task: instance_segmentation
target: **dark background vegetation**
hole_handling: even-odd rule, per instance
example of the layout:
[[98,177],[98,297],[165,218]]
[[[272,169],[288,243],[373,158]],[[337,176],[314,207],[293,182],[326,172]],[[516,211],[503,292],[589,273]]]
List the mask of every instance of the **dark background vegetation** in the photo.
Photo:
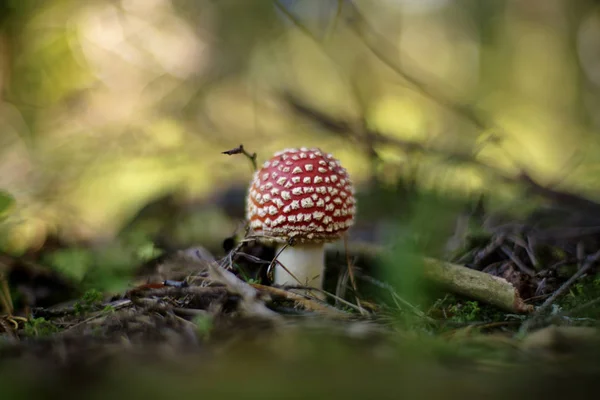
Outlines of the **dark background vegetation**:
[[[339,158],[357,184],[359,216],[348,245],[396,245],[394,252],[379,263],[362,267],[391,283],[405,298],[420,304],[423,291],[413,253],[442,257],[457,249],[451,239],[460,240],[465,231],[457,230],[457,217],[477,214],[477,224],[489,223],[492,214],[516,221],[558,198],[542,188],[575,193],[592,201],[600,201],[598,187],[600,168],[600,7],[596,0],[542,0],[287,0],[2,0],[0,8],[0,249],[6,257],[34,258],[36,265],[61,276],[61,287],[37,298],[43,307],[93,289],[114,294],[131,287],[131,277],[146,260],[179,249],[200,244],[221,258],[224,239],[243,234],[245,189],[253,174],[247,159],[221,154],[241,143],[262,162],[281,147],[321,147]],[[348,398],[395,384],[393,370],[398,367],[407,396],[423,389],[412,377],[452,382],[449,390],[484,393],[495,385],[484,380],[461,385],[468,375],[448,376],[444,366],[428,364],[432,344],[425,340],[423,353],[382,348],[376,351],[410,355],[409,368],[397,358],[373,361],[373,369],[349,367],[361,363],[359,356],[300,337],[298,343],[314,351],[297,363],[317,364],[323,373],[354,382],[337,388]],[[208,380],[214,393],[226,394],[227,377],[235,376],[257,394],[265,388],[256,382],[266,378],[240,367],[261,365],[261,357],[244,348],[234,360],[221,360]],[[116,373],[118,384],[139,386],[138,395],[154,390],[144,379],[158,372],[138,369],[129,382]],[[296,385],[280,370],[264,368],[280,380],[265,393],[280,396]],[[202,390],[203,386],[182,388],[195,365],[170,380],[184,394]],[[332,382],[321,379],[301,387],[312,397]],[[24,302],[23,293],[11,286],[15,303]],[[585,213],[581,219],[592,225],[598,214]],[[25,395],[23,382],[13,390]],[[485,198],[484,211],[476,207]]]

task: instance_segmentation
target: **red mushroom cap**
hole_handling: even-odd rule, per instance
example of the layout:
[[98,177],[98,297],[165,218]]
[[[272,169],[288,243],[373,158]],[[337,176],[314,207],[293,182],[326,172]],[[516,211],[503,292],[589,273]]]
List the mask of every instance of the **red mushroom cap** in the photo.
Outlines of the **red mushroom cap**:
[[288,149],[278,152],[255,173],[247,198],[247,217],[254,234],[265,236],[272,241],[284,242],[291,238],[303,242],[328,242],[338,239],[354,222],[355,208],[354,188],[347,172],[333,156],[316,148],[302,148],[298,149]]

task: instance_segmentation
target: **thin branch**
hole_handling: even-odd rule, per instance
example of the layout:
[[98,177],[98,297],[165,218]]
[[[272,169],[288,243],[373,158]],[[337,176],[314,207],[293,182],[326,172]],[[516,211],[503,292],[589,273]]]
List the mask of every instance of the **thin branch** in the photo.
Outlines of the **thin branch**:
[[560,287],[556,290],[554,294],[543,303],[537,311],[537,313],[542,313],[550,307],[557,298],[561,295],[577,280],[596,264],[599,259],[600,261],[600,250],[588,257],[584,265],[567,281]]
[[246,158],[250,160],[251,164],[252,164],[253,170],[255,173],[258,169],[256,158],[257,160],[257,154],[256,152],[252,153],[247,152],[242,144],[240,144],[239,147],[230,150],[224,151],[221,153],[229,156],[234,155],[243,154]]
[[[375,144],[386,147],[393,147],[409,153],[419,153],[440,156],[448,161],[475,167],[507,184],[515,184],[524,187],[529,194],[536,195],[549,200],[556,204],[578,210],[600,215],[600,204],[576,194],[547,187],[536,182],[522,167],[515,176],[508,175],[495,166],[483,162],[477,159],[471,153],[451,151],[445,148],[433,146],[426,146],[418,142],[404,140],[386,135],[377,131],[370,130],[368,134],[370,140]],[[360,141],[363,135],[358,127],[353,124],[343,120],[334,118],[310,106],[290,93],[284,92],[281,96],[294,112],[303,117],[318,124],[325,129],[351,140]],[[599,227],[585,229],[594,229],[600,231]]]
[[315,34],[310,31],[300,20],[299,18],[292,13],[283,5],[278,0],[274,0],[274,4],[278,10],[282,12],[293,24],[305,34],[315,41],[315,42],[320,43],[319,39],[317,38]]
[[[365,154],[370,161],[371,173],[370,179],[375,183],[378,179],[376,172],[378,163],[382,161],[375,147],[376,142],[371,139],[371,131],[366,128],[366,121],[363,116],[359,130],[360,132],[358,141]],[[295,26],[315,42],[315,43],[323,52],[327,56],[335,63],[339,63],[324,47],[324,43],[303,24],[301,20],[279,3],[279,1],[274,1],[277,8],[289,18]],[[343,74],[343,78],[348,80],[351,93],[361,111],[361,115],[365,115],[368,108],[361,96],[356,80],[349,79]],[[338,0],[338,6],[334,22],[334,29],[337,24],[337,19],[341,17],[344,7],[344,0]]]
[[[486,141],[499,142],[498,134],[499,127],[490,117],[484,116],[482,111],[470,105],[462,104],[434,91],[425,83],[407,72],[398,62],[400,55],[397,49],[371,26],[352,2],[347,2],[346,12],[350,15],[346,20],[349,26],[370,51],[383,63],[429,98],[469,120],[476,126],[483,130],[494,131]],[[440,152],[433,149],[426,149],[421,144],[393,139],[368,130],[365,135],[357,135],[357,130],[353,129],[356,138],[367,139],[366,146],[372,148],[374,144],[392,145],[404,148],[406,151],[436,153],[447,156],[452,160],[475,165],[486,171],[494,174],[506,182],[524,183],[533,193],[554,199],[562,203],[568,200],[567,204],[578,203],[589,209],[600,213],[600,205],[577,196],[565,193],[540,185],[531,178],[517,162],[513,160],[514,165],[521,171],[516,178],[505,175],[493,167],[477,161],[472,154],[449,153],[445,151]],[[298,28],[318,44],[322,46],[321,41],[294,15],[290,12],[278,1],[274,1],[277,8],[289,18],[294,24]],[[347,123],[335,125],[336,121],[328,120],[335,123],[329,129],[337,133],[352,131]],[[432,81],[430,76],[427,81]],[[505,155],[510,158],[510,153]]]
[[[347,20],[349,26],[368,49],[383,63],[429,98],[441,105],[465,117],[482,130],[491,129],[499,129],[490,122],[488,118],[481,116],[482,112],[473,108],[472,106],[461,104],[429,88],[425,83],[408,73],[404,68],[400,66],[397,60],[400,56],[398,50],[381,35],[374,30],[368,23],[366,19],[352,2],[348,2],[350,12],[350,16]],[[402,56],[406,59],[406,55]]]
[[330,26],[326,35],[327,38],[331,37],[336,30],[339,21],[342,13],[345,0],[337,0],[337,7],[336,12],[334,16],[332,24]]
[[[425,148],[422,144],[396,139],[368,130],[364,135],[360,133],[361,129],[350,125],[343,121],[336,121],[329,118],[313,118],[320,120],[321,124],[335,133],[354,132],[354,139],[359,139],[360,144],[373,149],[374,144],[395,146],[410,152],[419,152],[447,156],[449,161],[455,161],[476,166],[488,173],[492,173],[506,183],[516,183],[523,184],[533,193],[552,200],[558,203],[570,205],[600,213],[600,204],[569,193],[562,192],[539,184],[533,180],[514,159],[513,163],[520,171],[519,175],[515,177],[505,175],[496,168],[476,160],[472,154],[460,153],[450,153],[445,150],[430,148]],[[353,3],[348,1],[344,11],[349,15],[346,19],[349,26],[370,51],[383,63],[416,88],[423,94],[434,101],[471,121],[474,125],[483,130],[494,131],[485,142],[492,141],[499,142],[498,133],[500,129],[492,119],[483,115],[484,112],[469,105],[462,104],[434,91],[425,83],[407,72],[398,62],[400,56],[399,51],[371,26]],[[273,2],[278,9],[292,21],[294,25],[319,45],[323,43],[299,19],[277,0]],[[302,108],[298,102],[292,102],[288,95],[288,102],[295,106],[297,111],[304,111],[305,116],[308,110]],[[343,9],[341,0],[338,4],[338,13]],[[321,117],[324,115],[315,115],[311,109],[313,117]]]
[[600,250],[589,256],[583,266],[568,280],[562,285],[538,308],[533,316],[523,324],[518,334],[524,334],[536,324],[557,299],[571,287],[579,278],[590,270],[600,259]]
[[509,249],[507,245],[502,245],[500,248],[503,253],[508,256],[513,263],[523,272],[530,276],[534,276],[536,273],[534,270],[526,266],[514,253],[514,252]]

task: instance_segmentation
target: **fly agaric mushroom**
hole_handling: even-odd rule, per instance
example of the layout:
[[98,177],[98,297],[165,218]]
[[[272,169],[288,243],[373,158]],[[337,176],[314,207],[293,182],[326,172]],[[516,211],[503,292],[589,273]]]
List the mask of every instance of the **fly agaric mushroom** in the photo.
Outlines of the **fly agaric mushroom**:
[[264,240],[277,243],[277,261],[274,271],[274,283],[280,285],[304,286],[322,289],[324,272],[324,249],[325,243],[337,240],[353,225],[356,210],[353,185],[347,172],[333,156],[316,148],[299,148],[279,151],[255,173],[247,198],[247,216],[252,231]]

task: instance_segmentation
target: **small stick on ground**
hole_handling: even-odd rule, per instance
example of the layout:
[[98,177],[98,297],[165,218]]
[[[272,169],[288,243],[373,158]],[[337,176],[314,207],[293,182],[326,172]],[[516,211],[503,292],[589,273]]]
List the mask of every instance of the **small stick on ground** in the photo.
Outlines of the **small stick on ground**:
[[569,289],[572,285],[576,281],[596,264],[600,259],[600,250],[595,253],[587,257],[587,259],[581,268],[568,280],[561,286],[538,308],[533,316],[523,324],[518,334],[524,334],[536,324],[545,313],[558,298],[560,296]]
[[509,249],[507,245],[502,245],[500,248],[504,254],[506,254],[521,271],[530,276],[534,276],[535,275],[535,271],[525,265],[514,253],[514,252]]
[[533,306],[525,303],[514,286],[503,278],[498,277],[479,271],[467,268],[463,266],[428,258],[426,258],[423,265],[425,278],[439,285],[450,292],[474,299],[486,303],[491,304],[504,310],[517,313],[527,313],[533,311]]
[[482,261],[493,253],[504,244],[505,240],[504,235],[498,235],[493,238],[491,242],[482,249],[478,251],[475,255],[473,263],[474,265],[479,266]]
[[[425,279],[438,285],[449,292],[490,304],[512,313],[528,313],[533,311],[533,306],[525,303],[514,286],[505,279],[460,265],[430,258],[424,258],[423,271]],[[368,254],[374,256],[379,256],[386,252],[385,248],[366,245],[363,254]]]
[[534,252],[529,241],[527,241],[521,238],[516,235],[510,235],[506,238],[512,242],[516,245],[519,246],[525,250],[531,262],[531,263],[534,267],[538,265],[537,257],[536,257]]

